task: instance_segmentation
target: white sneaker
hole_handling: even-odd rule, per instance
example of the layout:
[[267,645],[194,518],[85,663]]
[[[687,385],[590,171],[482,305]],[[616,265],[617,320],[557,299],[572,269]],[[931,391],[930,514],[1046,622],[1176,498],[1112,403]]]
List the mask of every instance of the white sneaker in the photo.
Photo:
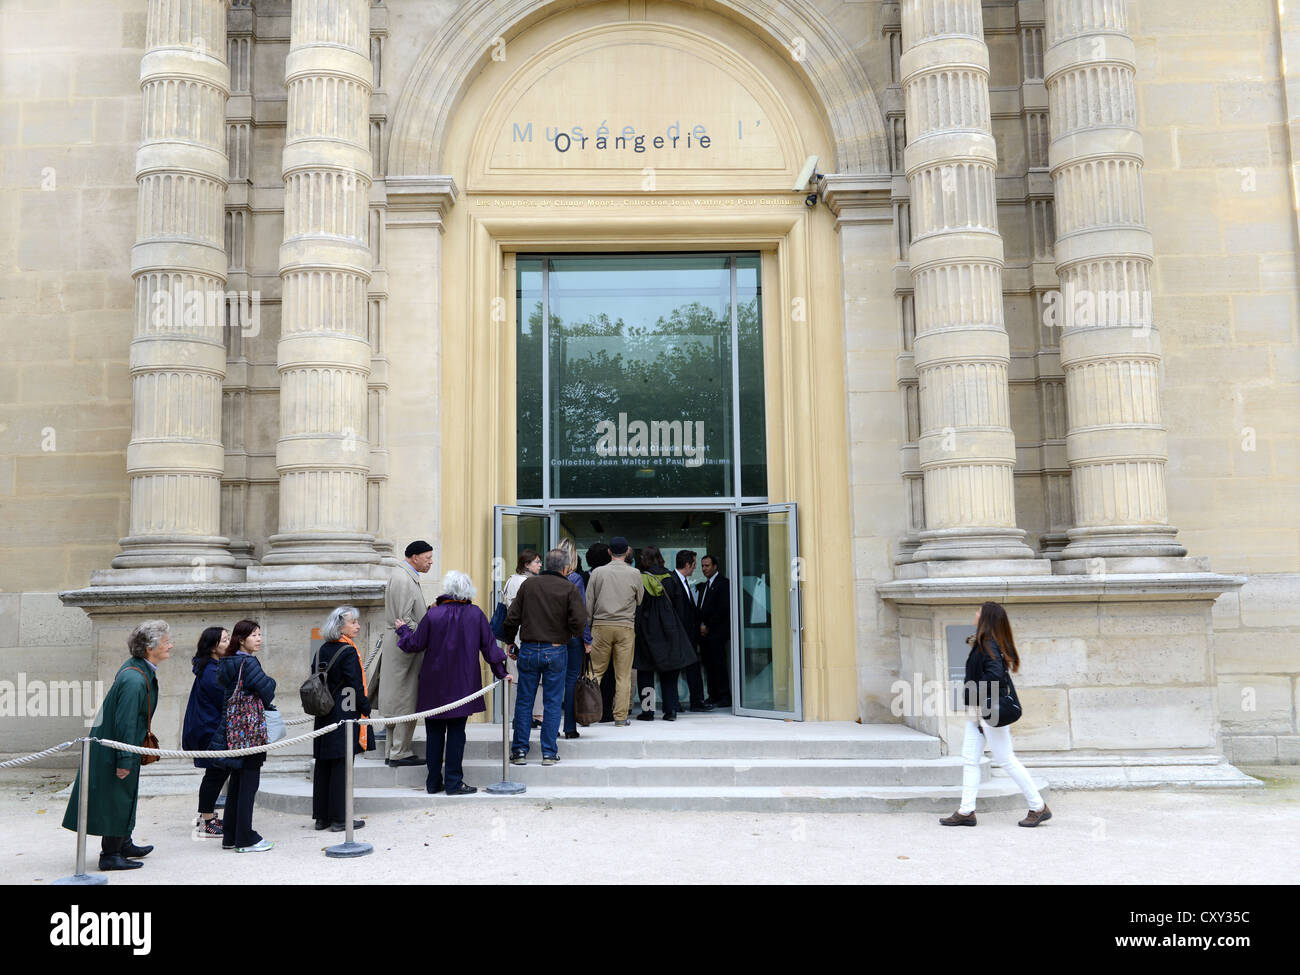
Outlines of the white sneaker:
[[255,852],[265,852],[271,850],[275,845],[274,841],[263,839],[256,844],[250,847],[237,847],[236,851],[240,853]]

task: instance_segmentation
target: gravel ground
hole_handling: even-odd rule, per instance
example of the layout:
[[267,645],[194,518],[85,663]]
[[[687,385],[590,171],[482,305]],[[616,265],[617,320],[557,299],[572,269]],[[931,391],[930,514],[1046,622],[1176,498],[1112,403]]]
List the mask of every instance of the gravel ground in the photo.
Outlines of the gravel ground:
[[[111,884],[492,883],[958,883],[1255,884],[1294,883],[1300,871],[1300,768],[1248,769],[1269,784],[1264,790],[1182,792],[1145,791],[1056,793],[1051,800],[1054,819],[1033,831],[1015,826],[1023,812],[981,813],[977,828],[941,828],[934,815],[918,813],[786,814],[612,810],[513,802],[485,815],[482,805],[375,814],[356,838],[374,844],[374,854],[354,860],[329,860],[321,851],[342,835],[316,832],[307,818],[257,809],[254,825],[277,846],[267,854],[223,853],[217,841],[190,838],[195,799],[174,795],[141,800],[134,839],[157,846],[142,869],[109,874]],[[59,828],[66,800],[53,795],[71,779],[68,772],[17,770],[0,773],[0,821],[4,822],[0,883],[43,884],[74,872],[74,835]],[[98,838],[90,838],[88,868],[95,870]]]

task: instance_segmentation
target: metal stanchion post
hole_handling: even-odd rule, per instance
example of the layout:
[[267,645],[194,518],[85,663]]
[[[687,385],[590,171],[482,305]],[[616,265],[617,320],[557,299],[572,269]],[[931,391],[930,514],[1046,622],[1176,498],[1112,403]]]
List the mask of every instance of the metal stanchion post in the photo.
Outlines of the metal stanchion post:
[[342,723],[345,739],[345,818],[346,827],[344,843],[329,847],[325,851],[328,858],[351,858],[367,855],[374,851],[370,843],[359,843],[354,841],[353,751],[353,728],[357,722],[349,720]]
[[78,821],[75,875],[54,880],[53,885],[105,885],[109,882],[104,874],[87,874],[85,869],[87,833],[90,757],[91,742],[89,738],[83,738],[80,765],[80,782],[78,798]]
[[509,726],[510,722],[510,695],[511,681],[503,679],[500,687],[503,750],[502,754],[503,774],[501,782],[487,786],[485,790],[488,794],[497,795],[512,795],[523,794],[526,790],[524,783],[509,781],[508,765],[510,742]]

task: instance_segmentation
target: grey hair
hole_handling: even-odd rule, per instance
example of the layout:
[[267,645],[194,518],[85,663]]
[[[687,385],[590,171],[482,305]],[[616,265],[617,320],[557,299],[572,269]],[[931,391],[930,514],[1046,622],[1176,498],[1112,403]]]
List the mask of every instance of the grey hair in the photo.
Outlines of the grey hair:
[[169,624],[161,619],[146,620],[134,628],[128,638],[128,647],[132,657],[143,659],[147,656],[148,651],[157,648],[161,642],[170,632]]
[[322,629],[323,639],[327,641],[336,641],[340,639],[343,627],[349,618],[356,617],[359,621],[359,611],[356,607],[349,605],[342,605],[334,609],[327,619]]
[[565,568],[569,566],[569,556],[565,549],[556,547],[548,552],[546,558],[546,570],[557,573],[563,573]]
[[476,597],[477,591],[470,576],[462,571],[450,570],[445,575],[442,582],[442,593],[455,599],[472,601]]

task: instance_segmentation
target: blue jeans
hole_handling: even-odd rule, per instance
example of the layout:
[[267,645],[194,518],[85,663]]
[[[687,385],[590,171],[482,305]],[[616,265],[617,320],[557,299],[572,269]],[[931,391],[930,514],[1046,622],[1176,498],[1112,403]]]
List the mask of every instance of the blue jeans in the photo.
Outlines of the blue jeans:
[[532,707],[540,681],[543,697],[543,718],[540,732],[542,753],[545,758],[558,756],[557,738],[560,725],[568,653],[567,646],[524,642],[517,653],[518,693],[515,707],[512,752],[527,754],[532,720]]
[[577,732],[574,697],[576,685],[581,673],[586,655],[583,640],[579,638],[573,638],[568,642],[563,704],[563,728],[565,732]]

